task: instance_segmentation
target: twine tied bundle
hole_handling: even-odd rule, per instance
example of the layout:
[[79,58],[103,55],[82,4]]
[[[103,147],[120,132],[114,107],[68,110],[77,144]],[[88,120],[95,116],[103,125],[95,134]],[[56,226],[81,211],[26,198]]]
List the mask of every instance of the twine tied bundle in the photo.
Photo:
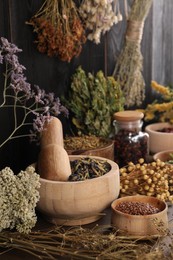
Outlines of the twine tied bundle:
[[120,82],[125,98],[125,105],[128,107],[135,105],[141,105],[145,97],[145,82],[142,74],[143,66],[143,58],[141,52],[141,43],[142,39],[145,20],[149,12],[153,0],[134,0],[128,20],[124,46],[116,63],[115,68],[113,72],[113,76]]

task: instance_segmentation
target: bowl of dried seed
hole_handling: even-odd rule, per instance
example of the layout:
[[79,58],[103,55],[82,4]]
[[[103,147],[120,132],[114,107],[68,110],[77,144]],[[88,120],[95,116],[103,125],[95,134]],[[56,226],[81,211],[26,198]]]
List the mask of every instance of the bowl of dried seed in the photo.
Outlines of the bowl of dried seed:
[[139,195],[135,195],[133,196],[128,196],[117,199],[113,201],[111,205],[112,213],[111,219],[112,225],[116,227],[119,232],[125,233],[130,235],[141,236],[162,236],[166,234],[168,229],[167,203],[154,197]]

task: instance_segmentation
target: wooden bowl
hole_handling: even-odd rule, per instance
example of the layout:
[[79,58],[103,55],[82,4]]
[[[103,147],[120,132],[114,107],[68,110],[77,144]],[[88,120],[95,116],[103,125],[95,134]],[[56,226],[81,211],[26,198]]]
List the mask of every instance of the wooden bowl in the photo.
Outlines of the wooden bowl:
[[173,149],[173,133],[160,132],[157,130],[160,130],[164,128],[173,128],[173,126],[168,123],[153,123],[155,124],[151,124],[147,126],[146,126],[145,130],[149,135],[149,149],[152,154],[158,153],[158,152],[166,150],[170,150]]
[[[166,234],[168,227],[167,204],[164,202],[154,197],[145,196],[141,195],[137,195],[133,196],[129,196],[120,198],[112,202],[111,206],[112,210],[112,216],[111,220],[113,225],[121,232],[131,235],[142,236],[156,236]],[[147,203],[153,206],[158,208],[160,210],[159,212],[155,214],[145,215],[133,215],[124,213],[116,209],[117,206],[123,202],[140,202]],[[158,225],[161,224],[161,228],[159,230]]]
[[170,154],[173,154],[173,149],[171,150],[167,150],[159,152],[153,155],[153,159],[155,160],[159,159],[164,162],[166,162],[170,160],[172,160],[173,162],[173,157],[170,156]]
[[[111,170],[103,176],[83,181],[69,182],[71,181],[53,181],[40,178],[41,187],[39,191],[40,193],[40,199],[38,203],[37,208],[49,222],[60,225],[80,225],[87,224],[93,222],[97,220],[103,216],[103,212],[106,208],[110,206],[113,200],[117,198],[119,194],[120,188],[119,167],[116,163],[110,160],[100,157],[92,156],[88,156],[91,157],[106,160],[111,166]],[[87,156],[78,155],[74,156],[69,156],[70,160],[80,159]]]
[[94,148],[90,149],[82,150],[74,150],[66,149],[67,153],[70,155],[82,155],[97,156],[105,158],[110,160],[114,160],[114,140],[109,139],[105,139],[101,138],[104,140],[105,144],[103,147]]

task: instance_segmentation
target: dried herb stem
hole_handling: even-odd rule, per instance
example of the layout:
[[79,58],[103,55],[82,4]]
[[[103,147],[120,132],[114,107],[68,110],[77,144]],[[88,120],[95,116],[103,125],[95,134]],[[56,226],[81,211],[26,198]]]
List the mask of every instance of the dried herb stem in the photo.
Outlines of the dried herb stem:
[[[128,237],[127,235],[121,236],[117,235],[117,231],[113,227],[109,226],[98,226],[91,229],[87,229],[80,227],[72,227],[66,230],[61,227],[54,227],[56,228],[47,232],[31,232],[30,234],[26,235],[19,234],[18,232],[11,232],[9,231],[0,233],[0,247],[5,250],[0,255],[8,253],[7,249],[16,249],[20,250],[40,259],[58,259],[55,257],[61,256],[66,257],[64,256],[70,257],[74,259],[110,259],[127,259],[127,254],[129,259],[137,259],[137,255],[138,256],[142,254],[144,256],[153,253],[154,248],[153,245],[157,242],[150,237],[147,238],[150,243],[143,243],[141,248],[141,242],[144,239],[140,237]],[[157,251],[155,255],[157,257]],[[110,231],[108,234],[108,229]]]

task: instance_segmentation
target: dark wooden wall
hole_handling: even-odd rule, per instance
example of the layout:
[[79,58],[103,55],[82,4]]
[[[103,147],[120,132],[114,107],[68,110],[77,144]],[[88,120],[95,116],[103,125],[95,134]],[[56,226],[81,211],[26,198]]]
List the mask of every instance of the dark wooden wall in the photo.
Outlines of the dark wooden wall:
[[[94,73],[102,69],[106,75],[110,75],[113,71],[116,61],[123,44],[126,22],[122,22],[114,26],[106,36],[102,38],[101,44],[97,45],[89,41],[83,46],[83,50],[79,57],[75,58],[69,63],[63,62],[55,58],[50,58],[45,55],[38,52],[34,43],[35,36],[32,27],[25,24],[39,8],[44,0],[0,0],[0,36],[3,36],[15,44],[24,51],[20,54],[20,62],[27,68],[26,75],[29,83],[38,85],[48,92],[54,92],[57,96],[66,95],[70,84],[71,76],[74,72],[77,66],[81,65],[85,71],[89,71]],[[144,105],[151,101],[153,97],[150,86],[151,78],[162,82],[160,83],[172,83],[173,79],[171,67],[172,49],[172,41],[173,37],[172,28],[172,18],[173,0],[154,0],[153,6],[147,19],[145,24],[142,45],[142,51],[144,58],[144,76],[146,83],[146,98]],[[37,159],[39,148],[34,144],[30,144],[27,138],[26,140],[17,140],[5,146],[0,152],[0,168],[9,166],[16,170],[23,168]],[[1,124],[0,139],[4,137],[4,133],[10,131],[11,121],[8,114],[0,113],[0,120]],[[68,131],[68,121],[63,122],[65,131]],[[120,0],[121,9],[124,13],[123,4],[124,1]],[[2,85],[2,77],[1,72],[0,77],[0,89]]]

